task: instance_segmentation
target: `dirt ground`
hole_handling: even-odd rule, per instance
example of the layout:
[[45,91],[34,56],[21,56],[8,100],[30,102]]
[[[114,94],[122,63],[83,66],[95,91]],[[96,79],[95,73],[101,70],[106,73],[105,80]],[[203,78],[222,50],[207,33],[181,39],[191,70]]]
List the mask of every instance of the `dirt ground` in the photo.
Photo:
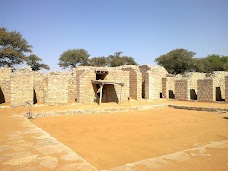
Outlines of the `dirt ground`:
[[[108,169],[108,171],[124,171],[128,170],[137,171],[168,171],[173,170],[177,171],[204,170],[210,171],[219,170],[224,171],[228,170],[228,113],[201,112],[182,110],[177,110],[169,108],[148,110],[149,111],[135,111],[118,113],[100,114],[83,114],[38,118],[31,121],[25,118],[21,113],[26,113],[29,109],[28,107],[20,108],[5,108],[6,104],[0,104],[0,170],[6,171],[11,170],[23,171],[36,170],[72,170],[93,171],[103,169]],[[152,102],[136,102],[124,103],[120,105],[116,104],[103,104],[99,106],[95,104],[86,105],[76,104],[61,106],[47,106],[33,107],[32,112],[65,111],[75,109],[100,109],[114,107],[116,108],[134,106],[169,104],[176,105],[228,108],[228,103],[206,103],[159,100]]]
[[[227,116],[216,113],[181,110],[177,110],[169,108],[163,109],[155,109],[147,111],[139,111],[108,114],[93,114],[66,116],[39,118],[32,120],[34,124],[42,128],[48,132],[58,140],[69,147],[97,168],[100,169],[107,169],[123,165],[127,163],[132,163],[143,160],[177,152],[205,145],[212,142],[228,140],[228,121]],[[212,164],[209,168],[228,169],[228,150],[219,150],[219,161],[213,160]],[[202,163],[207,163],[208,161],[199,157],[195,157],[190,160],[196,163],[191,166],[197,168],[202,168]],[[188,160],[181,164],[187,167],[191,165]],[[176,166],[172,166],[174,170],[178,170]],[[139,170],[145,170],[141,167]],[[211,153],[216,153],[216,151],[216,150]]]

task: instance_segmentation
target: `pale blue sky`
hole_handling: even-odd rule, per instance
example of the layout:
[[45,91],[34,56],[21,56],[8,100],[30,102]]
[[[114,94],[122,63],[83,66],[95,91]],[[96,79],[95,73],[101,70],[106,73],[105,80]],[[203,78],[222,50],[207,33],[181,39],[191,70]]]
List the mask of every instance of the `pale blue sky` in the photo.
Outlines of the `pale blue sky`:
[[25,39],[33,46],[33,52],[43,59],[44,63],[48,64],[52,70],[60,70],[57,64],[59,56],[67,49],[80,48],[86,49],[92,57],[103,56],[107,56],[113,54],[117,51],[123,51],[123,55],[132,56],[140,64],[156,65],[153,60],[159,56],[177,48],[184,48],[196,52],[196,57],[204,57],[210,54],[214,53],[222,55],[228,55],[228,0],[0,0],[0,27],[5,27],[10,31],[16,30],[22,34]]

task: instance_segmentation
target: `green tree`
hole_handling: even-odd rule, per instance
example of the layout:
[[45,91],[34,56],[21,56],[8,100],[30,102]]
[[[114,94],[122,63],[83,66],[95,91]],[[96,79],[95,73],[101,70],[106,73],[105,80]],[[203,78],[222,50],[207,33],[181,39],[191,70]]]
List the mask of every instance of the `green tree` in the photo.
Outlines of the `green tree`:
[[198,58],[197,60],[196,67],[196,71],[201,72],[209,73],[215,71],[228,71],[228,58],[227,56],[223,56],[215,54],[211,54],[213,55],[209,55],[205,58]]
[[43,69],[45,69],[50,70],[49,66],[40,62],[42,62],[42,59],[37,56],[33,54],[32,54],[28,56],[26,60],[27,61],[27,65],[29,65],[32,69],[33,71],[37,71]]
[[108,61],[106,57],[93,57],[95,58],[91,58],[89,61],[89,65],[92,66],[100,67],[104,67],[108,65]]
[[113,55],[109,55],[108,60],[108,65],[111,67],[115,67],[125,65],[137,65],[137,64],[134,59],[134,58],[127,56],[121,56],[122,52],[115,52],[115,54]]
[[89,60],[89,56],[90,56],[86,50],[82,49],[71,49],[73,50],[68,50],[63,52],[59,59],[59,61],[58,65],[64,69],[67,68],[75,68],[77,66],[84,66],[88,65]]
[[31,51],[32,46],[28,44],[28,42],[24,39],[20,33],[15,31],[9,32],[8,32],[6,28],[0,28],[0,67],[5,66],[6,66],[10,67],[14,69],[15,67],[15,65],[21,64],[26,61],[26,57],[24,53],[28,52],[32,52],[32,49]]
[[177,49],[173,50],[164,55],[162,55],[159,57],[155,59],[155,63],[156,62],[160,65],[164,67],[170,74],[178,74],[183,73],[187,71],[190,71],[194,69],[194,61],[193,57],[195,54],[195,52],[189,51],[185,49]]

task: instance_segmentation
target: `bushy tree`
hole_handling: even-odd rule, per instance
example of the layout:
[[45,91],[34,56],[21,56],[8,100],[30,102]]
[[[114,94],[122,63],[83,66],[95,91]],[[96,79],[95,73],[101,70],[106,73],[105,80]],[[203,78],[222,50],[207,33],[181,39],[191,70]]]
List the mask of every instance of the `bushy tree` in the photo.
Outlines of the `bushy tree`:
[[219,71],[228,71],[228,58],[227,56],[223,56],[215,54],[211,54],[213,55],[209,55],[205,58],[200,58],[196,59],[197,63],[196,61],[196,71],[201,72],[210,73],[208,72]]
[[89,61],[89,56],[90,56],[86,50],[82,49],[71,49],[73,50],[68,50],[63,52],[59,59],[59,61],[58,65],[64,69],[69,68],[75,68],[77,66],[84,66],[90,64],[88,63]]
[[137,64],[134,59],[134,58],[127,56],[121,56],[122,52],[117,52],[113,55],[109,55],[108,58],[108,65],[111,67],[115,67],[125,65],[137,65]]
[[5,66],[12,67],[10,68],[15,68],[15,65],[21,64],[26,61],[26,57],[24,53],[28,52],[32,52],[32,49],[31,51],[32,46],[28,44],[28,43],[22,36],[19,32],[14,31],[10,32],[5,28],[0,28],[0,67]]
[[164,67],[169,73],[174,74],[179,74],[184,73],[184,72],[193,70],[195,66],[194,65],[194,61],[193,57],[195,54],[195,52],[189,51],[185,49],[177,49],[173,50],[164,55],[162,55],[159,57],[155,59],[155,63],[156,62],[160,65]]
[[91,66],[100,67],[104,67],[108,65],[108,59],[105,57],[94,57],[89,60],[89,65]]
[[37,56],[33,54],[32,54],[28,56],[26,60],[27,61],[27,65],[29,65],[32,69],[33,71],[37,71],[42,69],[46,69],[48,70],[50,69],[48,65],[41,63],[42,61],[42,59]]

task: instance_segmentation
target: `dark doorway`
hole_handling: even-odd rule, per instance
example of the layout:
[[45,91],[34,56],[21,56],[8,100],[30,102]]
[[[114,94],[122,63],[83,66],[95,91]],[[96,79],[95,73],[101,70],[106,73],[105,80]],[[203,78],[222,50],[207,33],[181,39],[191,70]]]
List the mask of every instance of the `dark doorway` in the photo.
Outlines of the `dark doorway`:
[[3,103],[5,103],[5,97],[3,92],[0,86],[0,104]]
[[142,86],[142,98],[145,99],[145,81],[143,81]]
[[163,96],[161,92],[160,94],[160,98],[163,98]]
[[197,95],[195,89],[190,89],[190,99],[193,100],[197,100]]
[[37,96],[35,90],[33,90],[33,104],[35,104],[39,101],[37,101]]
[[222,98],[221,89],[220,87],[216,87],[216,101],[224,101],[226,100]]
[[170,90],[168,91],[169,95],[168,97],[171,99],[175,99],[175,94],[174,96],[173,90]]

